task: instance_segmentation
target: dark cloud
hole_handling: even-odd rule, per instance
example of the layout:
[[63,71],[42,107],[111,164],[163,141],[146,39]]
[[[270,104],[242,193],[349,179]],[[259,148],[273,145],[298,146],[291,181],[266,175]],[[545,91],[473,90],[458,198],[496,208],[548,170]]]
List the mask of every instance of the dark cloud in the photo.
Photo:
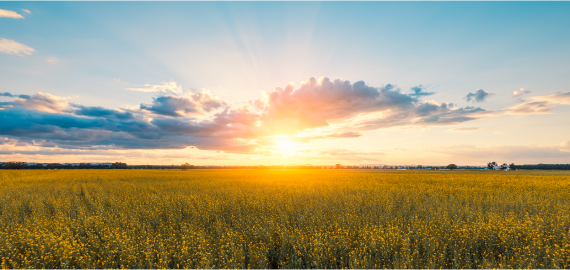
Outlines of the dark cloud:
[[221,100],[205,91],[202,91],[198,93],[187,93],[180,97],[172,95],[168,96],[161,96],[154,98],[152,104],[141,104],[140,109],[149,111],[159,115],[172,116],[203,116],[210,112],[228,105],[227,101]]
[[122,112],[117,110],[102,108],[104,107],[91,107],[79,105],[74,105],[75,109],[74,114],[82,116],[97,117],[114,117],[118,119],[124,120],[128,120],[136,118],[134,114],[130,112]]
[[479,107],[473,107],[455,108],[452,103],[445,103],[439,104],[433,101],[427,101],[423,103],[416,103],[414,109],[399,111],[391,111],[386,113],[383,117],[364,120],[353,124],[348,127],[357,130],[373,130],[383,128],[417,125],[422,126],[428,126],[451,125],[479,119],[490,112]]
[[420,85],[417,86],[413,87],[410,89],[414,92],[413,93],[409,95],[412,96],[419,97],[423,96],[427,96],[435,94],[435,92],[424,92],[422,91],[426,88],[424,86]]
[[472,102],[482,102],[492,95],[492,94],[482,89],[478,89],[475,93],[471,93],[467,94],[465,98],[468,102],[472,100],[474,101]]
[[482,115],[488,111],[479,107],[472,107],[470,106],[453,110],[449,109],[449,106],[443,106],[443,104],[434,113],[421,119],[416,122],[418,124],[444,125],[460,123],[473,120],[480,119]]

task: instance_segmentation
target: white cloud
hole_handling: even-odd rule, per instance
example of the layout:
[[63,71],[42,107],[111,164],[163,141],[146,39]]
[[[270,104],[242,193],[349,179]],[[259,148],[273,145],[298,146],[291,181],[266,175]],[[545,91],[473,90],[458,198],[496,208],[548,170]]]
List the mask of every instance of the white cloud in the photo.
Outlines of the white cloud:
[[550,103],[546,101],[537,101],[535,102],[529,102],[518,105],[502,110],[501,111],[507,114],[515,115],[536,114],[549,114],[552,108],[553,104]]
[[556,104],[561,104],[570,105],[570,92],[565,92],[567,93],[557,93],[552,95],[546,96],[542,96],[534,97],[531,99],[538,101],[545,101],[550,102]]
[[162,85],[152,85],[148,84],[142,85],[145,87],[143,88],[128,88],[126,89],[136,91],[143,92],[155,92],[159,93],[172,94],[180,95],[184,92],[183,91],[182,87],[177,85],[177,84],[178,83],[170,81],[172,82],[163,82]]
[[522,88],[518,91],[514,91],[513,93],[513,97],[519,96],[524,94],[531,93],[531,91],[527,90],[526,90],[523,88]]
[[20,43],[16,42],[16,41],[3,38],[0,38],[0,53],[13,54],[21,56],[27,55],[31,55],[31,54],[36,51],[32,48]]
[[18,19],[23,19],[25,18],[21,15],[13,11],[0,9],[0,17],[4,17]]
[[28,14],[32,14],[30,13],[32,12],[26,9],[22,9],[22,11]]
[[59,61],[59,59],[55,57],[50,57],[52,58],[48,58],[47,61],[51,63],[55,63]]
[[[531,97],[532,102],[528,102],[498,111],[494,115],[507,114],[515,115],[534,114],[549,114],[552,108],[557,105],[570,105],[570,91],[565,93],[557,93],[552,95]],[[520,89],[526,91],[523,93],[528,93],[531,91]]]

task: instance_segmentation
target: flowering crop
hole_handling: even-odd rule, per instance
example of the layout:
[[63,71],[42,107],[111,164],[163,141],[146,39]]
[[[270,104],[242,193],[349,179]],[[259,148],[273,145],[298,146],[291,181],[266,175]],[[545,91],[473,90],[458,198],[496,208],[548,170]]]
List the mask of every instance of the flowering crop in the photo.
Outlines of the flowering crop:
[[0,171],[0,263],[2,268],[570,268],[570,173],[562,172],[413,172],[279,170],[201,170],[179,171],[78,170],[60,171]]

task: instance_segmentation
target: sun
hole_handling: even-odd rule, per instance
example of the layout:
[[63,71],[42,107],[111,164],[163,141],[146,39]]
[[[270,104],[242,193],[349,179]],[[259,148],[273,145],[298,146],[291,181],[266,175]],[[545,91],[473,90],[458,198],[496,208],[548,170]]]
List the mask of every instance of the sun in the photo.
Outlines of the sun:
[[296,143],[286,140],[277,140],[277,148],[283,153],[294,153],[296,148]]

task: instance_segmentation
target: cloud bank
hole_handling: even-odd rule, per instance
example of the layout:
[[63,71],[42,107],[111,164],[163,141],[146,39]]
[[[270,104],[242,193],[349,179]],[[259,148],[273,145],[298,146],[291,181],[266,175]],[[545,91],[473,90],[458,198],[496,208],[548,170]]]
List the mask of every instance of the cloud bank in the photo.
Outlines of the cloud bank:
[[[5,101],[0,103],[0,135],[40,147],[56,147],[60,149],[90,150],[113,149],[181,149],[192,147],[204,150],[213,150],[231,153],[266,154],[275,150],[276,142],[284,139],[298,143],[309,143],[316,140],[327,140],[360,137],[362,131],[398,127],[455,125],[495,114],[520,114],[549,112],[548,101],[536,101],[519,105],[499,112],[491,112],[479,107],[457,107],[452,103],[419,100],[418,96],[427,96],[422,88],[411,94],[405,94],[396,86],[389,84],[379,87],[368,86],[362,81],[351,83],[347,81],[310,78],[296,87],[292,84],[267,92],[260,98],[239,103],[232,103],[219,98],[207,91],[180,93],[176,84],[163,84],[164,88],[146,87],[150,89],[157,89],[157,96],[133,109],[116,109],[97,106],[86,106],[70,102],[67,98],[54,96],[46,93],[37,93],[33,95],[20,95],[9,93],[0,93]],[[562,100],[568,93],[554,95],[541,98]]]

